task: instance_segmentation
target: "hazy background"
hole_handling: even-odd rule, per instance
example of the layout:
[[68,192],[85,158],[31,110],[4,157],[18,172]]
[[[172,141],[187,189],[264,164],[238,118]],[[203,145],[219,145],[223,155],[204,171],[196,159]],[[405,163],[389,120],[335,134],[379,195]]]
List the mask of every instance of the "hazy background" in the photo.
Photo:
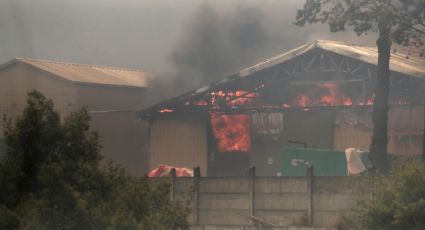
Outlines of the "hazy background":
[[[327,39],[373,45],[376,38],[373,34],[366,37],[358,37],[352,33],[330,33],[327,26],[310,26],[299,28],[293,25],[296,9],[302,7],[304,0],[253,0],[240,1],[219,0],[209,1],[187,0],[68,0],[0,0],[0,62],[5,62],[15,57],[26,57],[100,65],[139,68],[155,74],[159,80],[153,82],[154,87],[168,88],[172,95],[214,80],[265,59],[317,39]],[[160,95],[167,97],[171,95]]]

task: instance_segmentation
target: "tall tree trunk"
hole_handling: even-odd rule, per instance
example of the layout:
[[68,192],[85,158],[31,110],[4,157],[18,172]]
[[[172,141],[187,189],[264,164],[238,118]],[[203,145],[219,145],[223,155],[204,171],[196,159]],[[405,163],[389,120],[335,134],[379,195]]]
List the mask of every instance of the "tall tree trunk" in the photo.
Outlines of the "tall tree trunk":
[[387,145],[388,139],[387,134],[388,114],[389,108],[388,103],[390,83],[390,73],[389,64],[391,52],[391,43],[389,27],[384,24],[380,24],[379,37],[377,41],[378,53],[378,68],[375,89],[375,96],[372,114],[373,128],[373,134],[370,149],[372,162],[378,171],[382,173],[387,173]]

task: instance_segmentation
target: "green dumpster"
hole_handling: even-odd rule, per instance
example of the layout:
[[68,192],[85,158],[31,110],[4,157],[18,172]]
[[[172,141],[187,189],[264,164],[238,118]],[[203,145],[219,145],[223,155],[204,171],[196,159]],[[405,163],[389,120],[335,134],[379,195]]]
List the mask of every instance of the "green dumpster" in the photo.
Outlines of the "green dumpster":
[[[344,151],[340,151],[320,149],[296,148],[285,148],[283,155],[283,176],[306,176],[306,169],[308,165],[312,165],[314,168],[314,176],[347,176],[347,163],[346,156]],[[368,168],[371,164],[367,154],[363,154],[362,159],[363,164]]]

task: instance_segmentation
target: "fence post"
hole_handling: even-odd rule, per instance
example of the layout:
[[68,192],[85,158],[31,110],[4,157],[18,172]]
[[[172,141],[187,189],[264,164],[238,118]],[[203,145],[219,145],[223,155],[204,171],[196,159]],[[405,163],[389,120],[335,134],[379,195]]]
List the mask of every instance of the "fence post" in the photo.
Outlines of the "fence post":
[[175,186],[176,170],[175,168],[172,168],[170,172],[171,176],[170,179],[170,201],[174,201]]
[[252,220],[252,217],[254,217],[254,212],[255,208],[254,204],[255,190],[255,167],[253,166],[249,168],[249,197],[250,201],[249,210],[249,214]]
[[375,180],[376,172],[374,167],[372,167],[368,169],[368,174],[369,184],[368,189],[369,187],[369,196],[370,200],[372,200],[374,199],[375,187]]
[[314,222],[313,221],[313,195],[314,191],[313,190],[314,174],[313,167],[312,165],[308,165],[307,168],[307,181],[308,197],[308,201],[307,214],[308,222],[309,226],[313,226]]
[[199,185],[200,171],[200,167],[196,167],[194,168],[193,187],[193,210],[195,214],[195,225],[199,225]]

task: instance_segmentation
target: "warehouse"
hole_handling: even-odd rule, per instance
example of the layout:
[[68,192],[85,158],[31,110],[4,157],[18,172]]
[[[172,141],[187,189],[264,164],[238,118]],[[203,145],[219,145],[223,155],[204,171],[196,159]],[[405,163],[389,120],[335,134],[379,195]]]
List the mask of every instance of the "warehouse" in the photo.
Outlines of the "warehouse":
[[[102,148],[101,153],[106,161],[111,160],[122,165],[133,175],[142,175],[146,172],[147,166],[143,164],[147,161],[142,154],[147,143],[139,139],[145,140],[146,126],[137,120],[134,112],[146,106],[147,82],[151,75],[140,70],[69,63],[35,59],[24,59],[16,58],[0,66],[0,112],[1,116],[5,115],[10,118],[14,118],[21,113],[26,105],[27,92],[37,90],[53,101],[56,110],[62,115],[79,110],[83,107],[87,107],[92,120],[91,124],[93,129],[99,132],[101,136]],[[0,143],[3,133],[3,125],[0,129]],[[0,145],[0,151],[4,151],[4,147]]]
[[[149,160],[150,168],[154,168],[161,164],[166,164],[181,167],[191,167],[200,166],[203,175],[214,176],[245,176],[248,166],[255,166],[259,176],[272,176],[281,175],[282,161],[285,147],[305,147],[317,149],[343,150],[350,147],[365,149],[369,148],[372,131],[371,112],[374,98],[373,93],[376,76],[377,48],[320,40],[305,45],[262,62],[211,84],[152,106],[140,112],[138,117],[149,122]],[[393,51],[391,61],[391,84],[388,151],[392,154],[405,155],[417,155],[421,153],[424,122],[425,61]]]

